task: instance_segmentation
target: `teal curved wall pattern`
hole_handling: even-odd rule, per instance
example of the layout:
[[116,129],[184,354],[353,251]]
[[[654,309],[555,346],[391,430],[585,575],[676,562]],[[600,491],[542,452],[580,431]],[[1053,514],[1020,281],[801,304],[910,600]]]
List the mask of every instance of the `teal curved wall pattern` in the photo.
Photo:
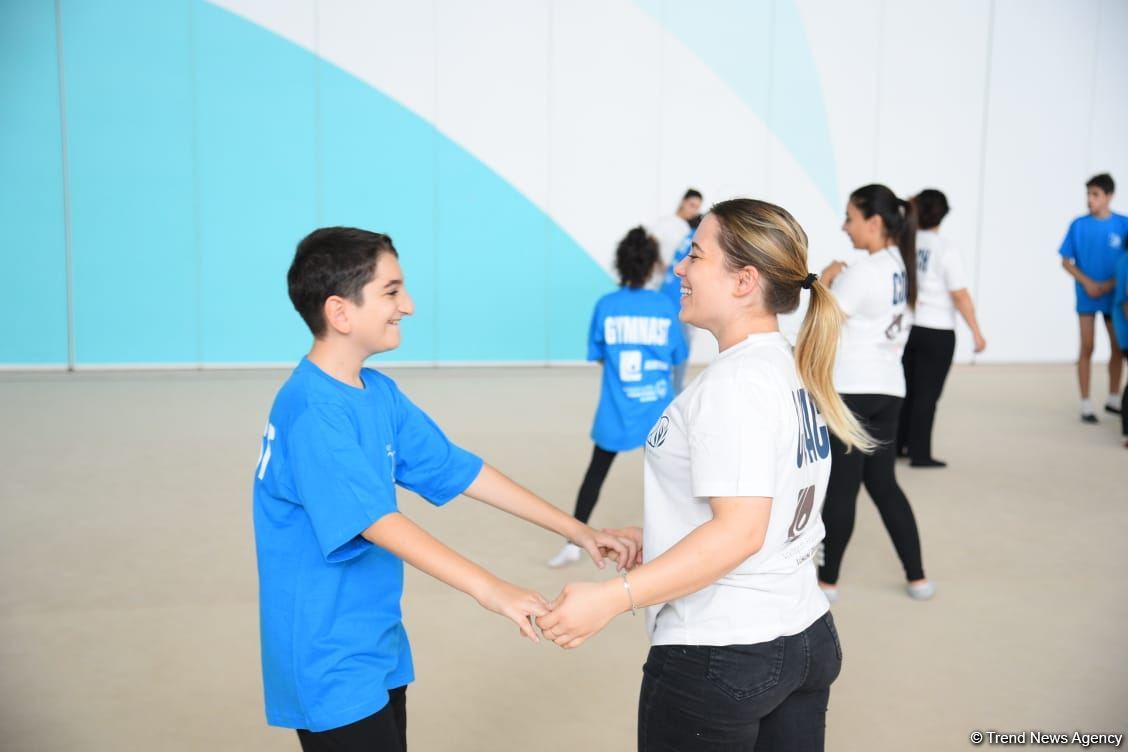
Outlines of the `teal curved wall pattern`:
[[[0,5],[0,322],[0,368],[211,367],[291,364],[305,352],[309,336],[286,296],[285,273],[297,241],[316,226],[347,224],[388,232],[397,244],[418,312],[404,323],[404,345],[377,361],[423,364],[581,362],[590,312],[598,297],[614,288],[613,251],[628,229],[670,214],[687,186],[702,190],[707,204],[739,194],[765,198],[789,208],[810,235],[810,266],[816,270],[851,251],[839,225],[851,189],[878,180],[905,196],[932,185],[944,189],[954,206],[944,232],[962,251],[984,328],[993,332],[989,361],[1069,361],[1076,354],[1070,284],[1053,260],[1063,227],[1084,209],[1080,187],[1092,173],[1106,171],[1128,181],[1128,147],[1117,124],[1128,121],[1128,100],[1118,95],[1128,52],[1112,30],[1128,26],[1128,6],[1116,0],[890,3],[883,0],[566,0],[148,0],[8,0]],[[1023,296],[1043,303],[1014,317],[1013,269],[1023,266]],[[1061,53],[1045,63],[1041,41],[1053,33]],[[710,356],[698,337],[696,359]]]

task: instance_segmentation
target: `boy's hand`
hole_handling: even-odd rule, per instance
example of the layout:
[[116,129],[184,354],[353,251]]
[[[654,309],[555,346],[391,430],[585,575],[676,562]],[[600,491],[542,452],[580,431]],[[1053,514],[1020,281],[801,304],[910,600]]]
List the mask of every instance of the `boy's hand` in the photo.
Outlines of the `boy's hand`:
[[522,635],[535,643],[540,641],[533,626],[533,618],[546,615],[549,611],[547,601],[536,591],[526,590],[499,579],[496,579],[488,585],[483,593],[477,599],[480,605],[493,612],[508,618],[519,626]]
[[616,580],[599,583],[573,583],[566,585],[560,594],[550,605],[552,609],[548,615],[538,619],[538,625],[543,635],[562,648],[574,649],[604,628],[617,614],[622,612],[628,603],[628,599],[621,586]]
[[635,545],[637,552],[635,559],[631,561],[627,568],[630,569],[643,563],[643,531],[641,527],[634,526],[620,529],[614,529],[606,528],[602,531],[618,538],[631,541]]
[[1105,284],[1096,282],[1092,280],[1088,280],[1082,283],[1083,288],[1088,296],[1092,298],[1102,297],[1107,291],[1105,287]]
[[582,529],[573,537],[572,543],[587,551],[600,570],[605,567],[603,559],[609,558],[617,562],[617,569],[621,570],[633,565],[638,553],[638,546],[634,541],[596,530],[584,524]]

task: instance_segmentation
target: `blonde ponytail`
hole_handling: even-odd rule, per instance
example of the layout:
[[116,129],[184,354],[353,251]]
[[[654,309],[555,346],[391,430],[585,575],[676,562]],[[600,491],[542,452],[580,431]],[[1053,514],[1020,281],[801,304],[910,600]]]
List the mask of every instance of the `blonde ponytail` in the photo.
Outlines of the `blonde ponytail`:
[[848,451],[856,448],[864,453],[871,453],[877,445],[842,400],[833,385],[833,370],[841,327],[845,318],[829,289],[818,280],[811,285],[809,306],[802,324],[795,349],[796,367],[801,381],[808,390],[831,432],[845,445]]
[[787,313],[797,309],[801,289],[810,288],[810,304],[802,325],[795,350],[796,368],[801,381],[811,396],[830,430],[848,449],[871,453],[877,445],[834,389],[832,376],[841,327],[845,318],[828,288],[807,272],[807,234],[786,210],[769,203],[751,199],[734,199],[714,205],[709,212],[718,220],[720,245],[732,270],[752,266],[760,271],[765,304],[774,313]]

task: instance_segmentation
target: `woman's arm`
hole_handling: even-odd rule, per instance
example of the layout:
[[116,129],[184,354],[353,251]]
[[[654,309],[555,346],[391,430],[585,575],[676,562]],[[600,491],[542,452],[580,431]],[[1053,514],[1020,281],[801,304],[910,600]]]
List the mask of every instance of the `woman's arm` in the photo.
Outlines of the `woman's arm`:
[[981,353],[986,347],[986,342],[981,333],[975,313],[973,301],[968,290],[964,288],[950,293],[954,305],[964,319],[972,333],[975,342],[974,353]]
[[698,591],[715,582],[760,550],[763,545],[770,519],[771,499],[764,497],[718,497],[710,500],[713,519],[699,526],[659,557],[637,568],[629,575],[629,592],[621,579],[598,583],[575,583],[568,585],[550,605],[552,612],[538,620],[542,633],[561,647],[575,648],[599,631],[615,616],[631,609],[631,598],[635,609],[670,601]]
[[632,567],[637,554],[637,548],[632,541],[594,530],[516,483],[488,464],[484,464],[478,476],[463,493],[468,496],[560,535],[588,552],[598,567],[604,568],[603,558],[607,557],[616,560],[620,569]]

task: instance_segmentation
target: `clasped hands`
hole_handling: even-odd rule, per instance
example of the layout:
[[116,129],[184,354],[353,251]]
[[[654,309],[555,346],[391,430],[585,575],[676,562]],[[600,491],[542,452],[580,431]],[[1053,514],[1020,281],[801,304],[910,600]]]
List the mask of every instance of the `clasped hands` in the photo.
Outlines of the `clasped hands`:
[[[631,609],[631,598],[619,577],[601,582],[577,582],[568,584],[554,600],[546,601],[539,593],[509,585],[505,606],[483,603],[487,608],[508,617],[519,625],[522,635],[534,642],[539,642],[536,629],[547,639],[566,649],[576,648],[607,625],[615,616]],[[600,532],[588,528],[583,535],[577,535],[571,542],[587,551],[602,569],[604,558],[614,561],[619,572],[629,570],[642,563],[642,529],[637,527],[618,529],[606,529]]]

